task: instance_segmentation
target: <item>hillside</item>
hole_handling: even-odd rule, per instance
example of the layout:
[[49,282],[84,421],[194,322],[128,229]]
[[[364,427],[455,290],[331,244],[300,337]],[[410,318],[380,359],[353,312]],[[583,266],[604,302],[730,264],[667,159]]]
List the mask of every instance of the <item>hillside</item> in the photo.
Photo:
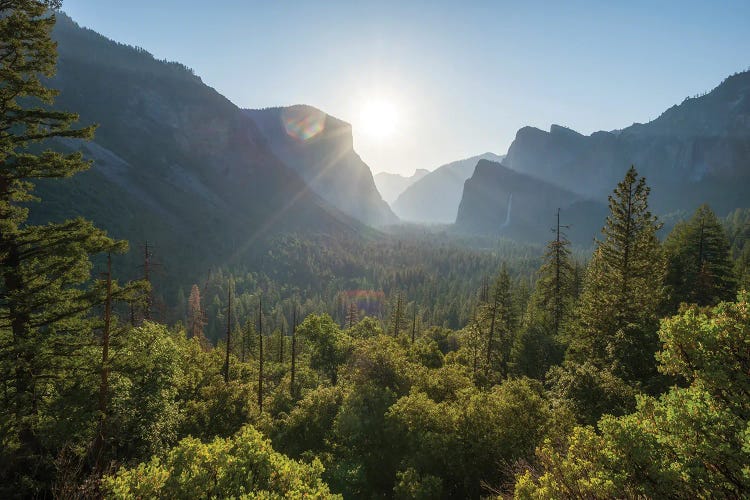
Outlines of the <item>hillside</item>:
[[159,61],[143,50],[115,43],[90,30],[83,29],[61,13],[53,34],[59,45],[58,73],[50,84],[61,91],[55,107],[77,111],[81,124],[99,124],[93,143],[65,143],[68,149],[81,149],[93,162],[93,168],[68,180],[40,183],[38,191],[44,202],[31,212],[36,223],[79,215],[90,219],[116,237],[130,240],[134,246],[145,241],[153,243],[168,275],[187,271],[194,276],[221,262],[241,261],[244,254],[260,251],[268,236],[284,232],[357,233],[362,226],[330,206],[308,188],[303,180],[273,154],[254,122],[246,114],[180,64]]
[[553,125],[549,132],[530,127],[520,128],[503,164],[517,171],[542,178],[578,193],[603,199],[632,164],[647,178],[653,193],[653,205],[658,214],[679,210],[691,210],[706,201],[719,213],[726,213],[735,208],[748,206],[747,188],[750,184],[750,71],[730,76],[708,94],[687,99],[663,112],[657,119],[645,124],[634,124],[624,129],[610,132],[601,131],[585,136],[567,128]]
[[369,225],[378,226],[394,223],[398,221],[388,205],[381,197],[376,187],[370,169],[353,149],[353,143],[351,125],[310,106],[295,106],[244,111],[258,126],[273,154],[300,175],[313,191],[339,210]]
[[451,223],[455,222],[458,209],[465,181],[471,176],[479,160],[502,161],[503,157],[489,152],[480,155],[442,165],[428,174],[405,190],[392,205],[394,212],[404,220],[415,222],[434,223]]

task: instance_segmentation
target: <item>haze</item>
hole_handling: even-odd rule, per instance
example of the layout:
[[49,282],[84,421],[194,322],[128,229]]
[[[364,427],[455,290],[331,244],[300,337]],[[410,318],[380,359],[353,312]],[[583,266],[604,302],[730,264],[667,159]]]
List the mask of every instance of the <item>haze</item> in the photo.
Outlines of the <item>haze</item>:
[[[728,75],[748,68],[750,2],[628,2],[619,6],[596,2],[483,2],[465,3],[403,2],[250,2],[228,1],[205,4],[171,0],[157,1],[67,0],[63,9],[78,22],[120,42],[141,46],[159,58],[179,61],[194,69],[203,80],[241,107],[256,108],[303,103],[312,105],[353,124],[356,150],[373,170],[410,174],[417,168],[433,169],[443,163],[488,151],[504,153],[520,127],[530,125],[545,129],[555,122],[585,133],[614,129],[655,118],[654,113],[713,87]],[[373,102],[382,103],[381,109],[371,110]]]

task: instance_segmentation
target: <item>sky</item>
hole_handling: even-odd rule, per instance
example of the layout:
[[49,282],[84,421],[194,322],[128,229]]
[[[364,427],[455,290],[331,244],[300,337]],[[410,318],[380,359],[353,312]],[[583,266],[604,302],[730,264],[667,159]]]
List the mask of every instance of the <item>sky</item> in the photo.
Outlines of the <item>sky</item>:
[[445,163],[490,151],[504,155],[521,126],[534,126],[548,131],[551,124],[560,124],[586,134],[599,130],[614,130],[656,118],[664,110],[690,96],[711,90],[730,74],[750,68],[750,1],[502,1],[365,1],[221,0],[198,2],[188,0],[65,0],[62,9],[80,24],[117,41],[144,48],[158,58],[181,62],[192,69],[207,83],[243,109],[298,104],[310,104],[353,125],[354,147],[374,173],[385,171],[409,175],[417,168],[433,169]]

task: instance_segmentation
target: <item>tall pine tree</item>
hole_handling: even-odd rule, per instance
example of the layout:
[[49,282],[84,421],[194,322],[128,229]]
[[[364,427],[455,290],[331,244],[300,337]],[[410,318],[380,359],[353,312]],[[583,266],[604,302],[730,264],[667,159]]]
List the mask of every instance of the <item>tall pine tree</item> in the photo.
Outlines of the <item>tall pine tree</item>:
[[574,298],[575,284],[575,275],[569,247],[570,243],[567,239],[564,230],[567,226],[560,224],[560,211],[558,208],[555,231],[555,238],[548,243],[544,258],[544,263],[540,269],[534,299],[537,310],[544,313],[551,323],[553,335],[558,336],[564,321],[567,319]]
[[677,224],[667,237],[664,244],[668,265],[666,283],[668,287],[671,312],[675,312],[679,304],[683,302],[707,306],[714,305],[721,301],[730,301],[735,295],[736,282],[730,252],[730,244],[723,226],[708,205],[701,205],[689,221]]
[[100,287],[86,287],[92,266],[89,254],[123,251],[127,245],[109,238],[89,222],[79,218],[61,223],[34,226],[27,224],[28,203],[34,201],[32,180],[68,177],[90,167],[80,153],[64,154],[46,149],[54,138],[89,139],[94,128],[71,129],[78,115],[50,109],[57,92],[44,84],[55,72],[56,46],[49,36],[56,20],[47,9],[59,7],[59,2],[36,0],[11,0],[0,4],[0,361],[11,403],[0,410],[2,425],[1,447],[5,456],[1,458],[0,483],[24,482],[16,487],[30,496],[40,494],[45,476],[51,473],[39,426],[49,384],[61,371],[82,334],[91,330],[85,318],[92,306],[103,301],[105,295]]
[[643,381],[655,375],[654,355],[658,346],[657,330],[658,326],[657,314],[663,299],[663,284],[665,269],[664,257],[656,234],[661,225],[648,209],[649,188],[643,179],[632,166],[609,198],[610,213],[602,230],[603,239],[597,241],[594,254],[588,267],[578,309],[578,325],[569,350],[569,358],[578,362],[590,361],[600,368],[609,370],[626,381]]
[[515,373],[537,378],[542,378],[550,366],[561,363],[564,351],[564,336],[563,331],[569,322],[577,293],[576,274],[575,264],[572,259],[568,241],[564,231],[567,226],[560,224],[560,209],[557,211],[556,226],[552,229],[556,235],[547,245],[543,263],[539,270],[535,289],[528,303],[523,326],[513,345],[511,361]]

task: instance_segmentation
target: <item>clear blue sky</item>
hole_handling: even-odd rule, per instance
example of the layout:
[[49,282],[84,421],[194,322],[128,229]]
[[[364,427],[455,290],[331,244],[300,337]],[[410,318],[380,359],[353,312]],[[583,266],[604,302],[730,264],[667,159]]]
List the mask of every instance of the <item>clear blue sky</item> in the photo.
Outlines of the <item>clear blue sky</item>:
[[[655,118],[661,111],[689,96],[709,90],[730,74],[750,68],[750,1],[532,1],[452,2],[360,1],[222,0],[195,2],[188,0],[64,0],[63,9],[79,23],[120,42],[141,46],[159,58],[182,62],[237,105],[250,108],[307,103],[354,124],[355,148],[374,171],[410,173],[416,168],[432,169],[443,163],[489,151],[505,153],[519,128],[526,125],[547,129],[554,122],[585,133],[619,128]],[[381,138],[363,132],[374,125],[360,111],[372,100],[388,102],[396,114],[392,132]]]

